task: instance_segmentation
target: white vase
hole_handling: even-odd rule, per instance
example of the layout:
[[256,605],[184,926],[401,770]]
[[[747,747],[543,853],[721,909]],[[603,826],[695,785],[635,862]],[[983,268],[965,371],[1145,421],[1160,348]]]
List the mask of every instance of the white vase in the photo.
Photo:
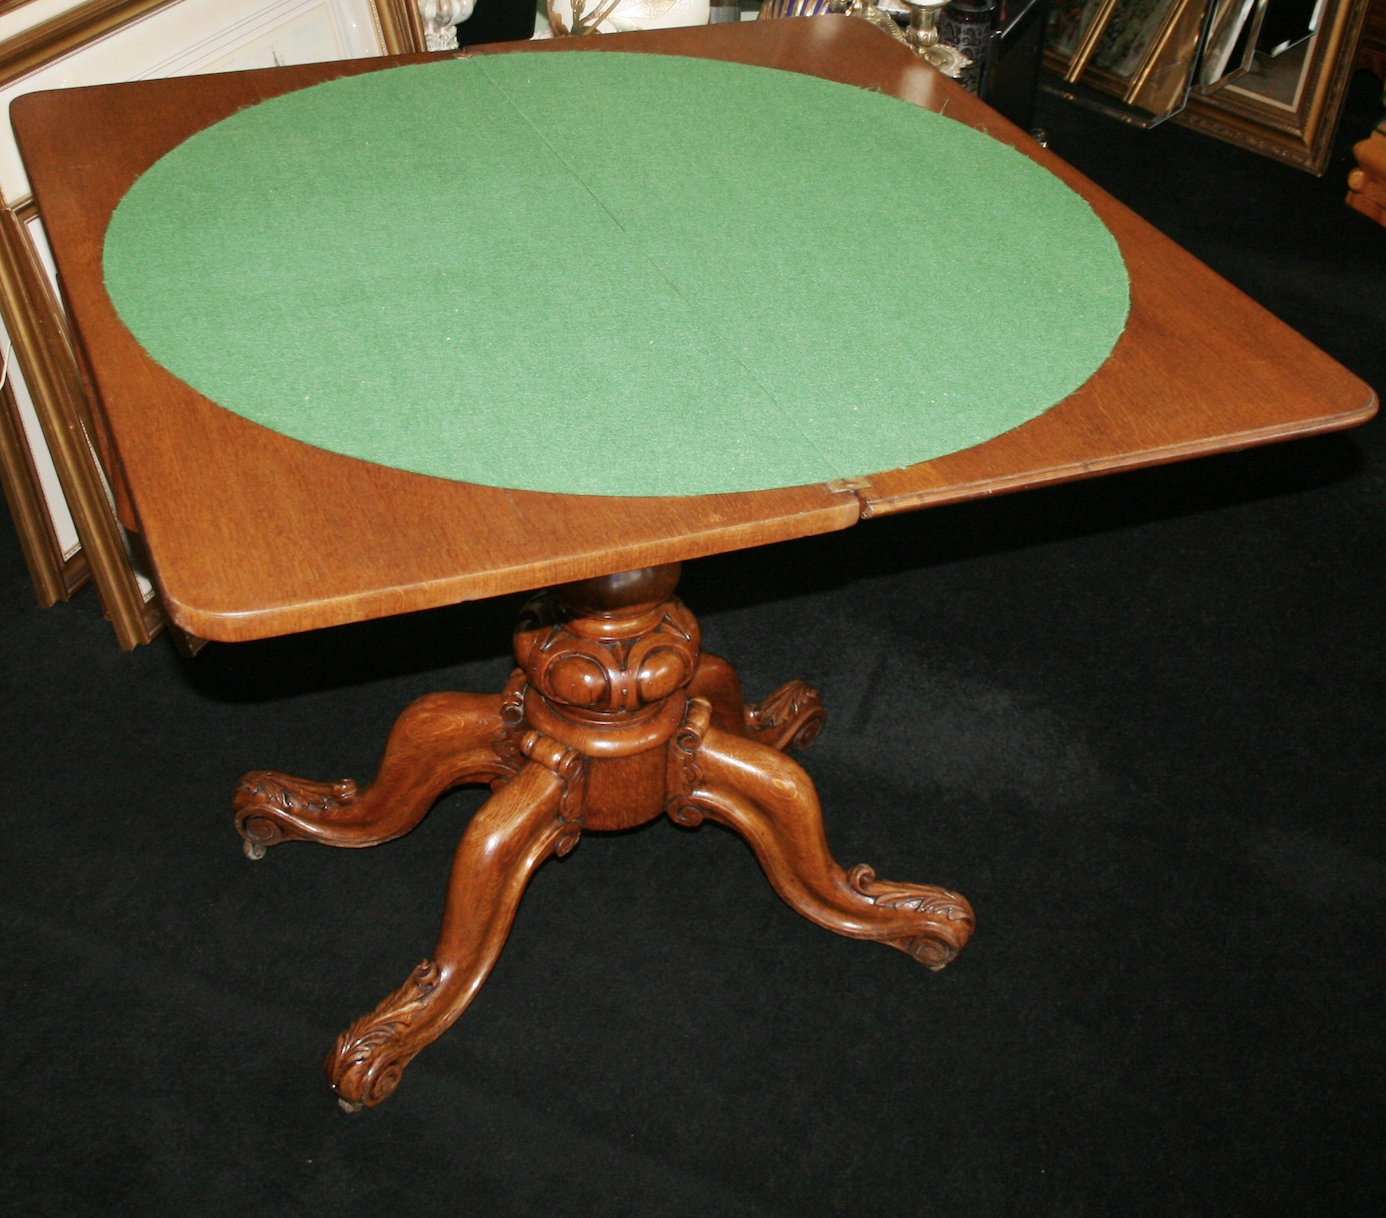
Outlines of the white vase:
[[554,34],[599,32],[606,33],[656,29],[707,24],[710,16],[710,0],[547,0],[549,18]]

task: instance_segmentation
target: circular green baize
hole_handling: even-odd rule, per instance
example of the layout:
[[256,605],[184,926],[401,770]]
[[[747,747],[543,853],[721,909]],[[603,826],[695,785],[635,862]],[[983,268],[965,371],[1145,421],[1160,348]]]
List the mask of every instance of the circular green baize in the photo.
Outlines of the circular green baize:
[[796,486],[905,466],[977,444],[1035,417],[1079,387],[1106,359],[1126,322],[1128,281],[1115,241],[1083,200],[1024,155],[966,126],[893,98],[799,74],[698,59],[614,53],[500,54],[401,67],[330,82],[253,106],[192,137],[145,172],[116,209],[105,243],[107,288],[125,324],[158,362],[223,408],[315,446],[405,470],[502,487],[589,494],[682,495]]

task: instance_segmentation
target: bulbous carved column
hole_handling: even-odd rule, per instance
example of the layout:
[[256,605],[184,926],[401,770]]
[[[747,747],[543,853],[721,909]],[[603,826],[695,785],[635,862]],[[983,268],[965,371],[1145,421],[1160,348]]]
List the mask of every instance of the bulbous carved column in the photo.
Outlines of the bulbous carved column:
[[528,727],[582,754],[586,758],[582,818],[583,827],[600,830],[631,828],[662,813],[664,772],[661,750],[683,719],[687,688],[698,670],[700,635],[695,618],[672,593],[680,573],[677,563],[567,585],[535,597],[522,611],[515,635],[515,656],[525,677],[524,720]]

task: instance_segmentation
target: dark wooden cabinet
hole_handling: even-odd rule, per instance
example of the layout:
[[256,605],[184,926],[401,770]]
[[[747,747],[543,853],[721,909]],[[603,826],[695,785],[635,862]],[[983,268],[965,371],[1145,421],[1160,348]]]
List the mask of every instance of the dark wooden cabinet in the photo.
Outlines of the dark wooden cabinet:
[[1373,0],[1366,17],[1355,64],[1356,68],[1364,68],[1371,71],[1379,78],[1386,80],[1386,0]]

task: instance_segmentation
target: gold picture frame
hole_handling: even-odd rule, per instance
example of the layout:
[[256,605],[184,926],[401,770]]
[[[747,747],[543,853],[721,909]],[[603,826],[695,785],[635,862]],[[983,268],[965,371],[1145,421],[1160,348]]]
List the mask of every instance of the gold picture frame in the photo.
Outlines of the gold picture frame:
[[1068,0],[1052,9],[1045,54],[1045,67],[1069,85],[1080,84],[1117,99],[1127,109],[1121,113],[1135,121],[1138,115],[1147,116],[1142,125],[1160,121],[1182,106],[1197,58],[1207,12],[1207,0]]
[[[89,579],[94,582],[121,647],[129,649],[152,640],[167,624],[153,585],[140,569],[138,538],[127,533],[116,517],[116,496],[98,458],[102,441],[67,325],[41,222],[7,123],[0,127],[0,338],[4,365],[0,377],[0,480],[41,605],[66,599]],[[34,0],[0,0],[0,107],[29,90],[260,66],[426,50],[425,28],[414,0],[76,0],[55,15],[25,20],[53,9]]]
[[1180,124],[1249,149],[1317,175],[1322,174],[1331,154],[1333,137],[1343,109],[1358,44],[1371,0],[1325,0],[1316,31],[1303,43],[1273,60],[1257,52],[1254,69],[1207,96],[1191,95],[1185,110],[1174,119]]

